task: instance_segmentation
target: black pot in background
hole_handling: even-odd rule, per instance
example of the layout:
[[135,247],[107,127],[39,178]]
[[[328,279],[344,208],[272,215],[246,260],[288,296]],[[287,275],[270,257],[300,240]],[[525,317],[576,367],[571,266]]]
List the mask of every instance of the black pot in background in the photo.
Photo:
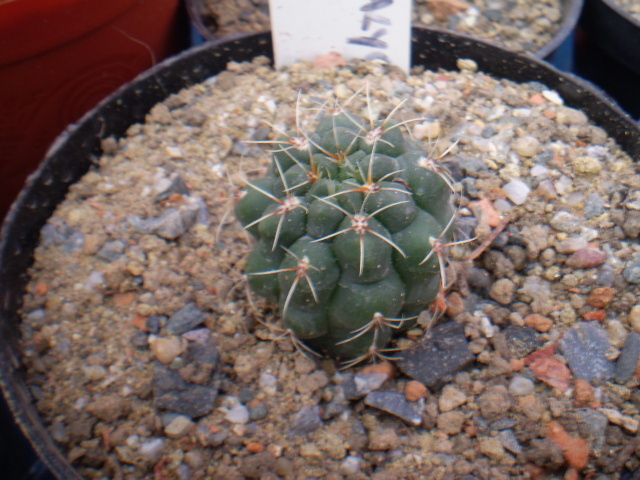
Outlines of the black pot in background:
[[600,48],[610,56],[640,76],[640,20],[636,19],[627,11],[615,4],[614,0],[585,0],[584,11],[579,23],[587,36]]
[[609,93],[635,119],[640,119],[640,22],[610,0],[586,0],[577,35],[574,72],[591,81]]
[[[560,28],[549,43],[538,50],[529,53],[537,58],[545,60],[563,71],[573,71],[573,58],[574,32],[583,7],[584,0],[560,0],[562,13]],[[186,0],[187,10],[192,23],[192,41],[197,44],[222,38],[216,32],[216,19],[214,14],[207,5],[206,0]],[[421,24],[416,24],[413,28],[427,28]],[[443,31],[442,29],[434,28],[433,30]],[[481,42],[488,40],[480,38]]]
[[[26,270],[33,262],[33,251],[38,242],[40,230],[58,204],[62,202],[70,184],[76,182],[101,154],[101,139],[112,136],[121,137],[132,124],[144,121],[145,114],[157,103],[183,88],[202,81],[224,69],[229,61],[249,60],[258,55],[272,55],[270,32],[223,42],[214,42],[185,52],[156,66],[104,101],[59,139],[11,208],[0,233],[0,372],[0,388],[17,422],[40,456],[58,479],[80,478],[52,439],[35,408],[21,368],[18,327],[22,293],[27,280]],[[455,70],[457,58],[473,58],[484,72],[518,81],[538,81],[557,91],[569,106],[581,109],[618,141],[627,152],[634,156],[640,156],[640,131],[633,121],[608,99],[577,78],[563,73],[536,59],[506,51],[489,44],[447,33],[416,29],[413,36],[413,64],[432,69],[441,68]]]

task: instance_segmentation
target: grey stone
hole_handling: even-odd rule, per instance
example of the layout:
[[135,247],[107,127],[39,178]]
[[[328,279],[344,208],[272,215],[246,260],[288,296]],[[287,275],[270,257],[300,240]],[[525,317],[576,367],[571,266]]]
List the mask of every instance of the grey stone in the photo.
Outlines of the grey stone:
[[606,353],[609,348],[609,338],[607,332],[594,322],[580,322],[566,333],[559,343],[559,349],[566,359],[572,372],[577,377],[589,381],[596,381],[609,380],[614,374],[614,364],[606,357]]
[[499,432],[499,439],[503,447],[507,450],[514,454],[522,453],[523,450],[521,445],[518,441],[512,429],[507,429]]
[[615,368],[615,378],[616,382],[623,384],[627,382],[634,374],[637,368],[640,355],[640,334],[632,330],[627,337],[619,357],[618,357]]
[[262,403],[259,403],[251,408],[249,412],[249,419],[252,421],[258,421],[263,419],[268,416],[268,409],[266,405]]
[[146,219],[142,219],[138,217],[129,218],[129,221],[137,232],[145,234],[155,234],[163,238],[170,240],[175,240],[188,230],[184,223],[180,211],[176,208],[168,208],[163,214],[158,217],[153,217]]
[[588,196],[585,203],[584,210],[585,215],[589,218],[596,217],[603,214],[605,210],[605,202],[601,195],[596,192],[591,192]]
[[81,251],[84,245],[84,235],[79,231],[74,229],[63,221],[56,222],[52,220],[43,227],[41,231],[41,241],[44,246],[62,246],[65,252],[70,253],[75,253]]
[[386,412],[400,418],[410,425],[417,426],[422,422],[421,412],[422,410],[422,402],[412,402],[408,401],[403,393],[392,391],[374,391],[365,396],[364,403],[369,406]]
[[124,243],[118,240],[114,240],[105,243],[96,254],[96,257],[106,262],[112,262],[124,257],[125,247]]
[[590,409],[579,409],[575,414],[577,420],[585,426],[592,444],[593,450],[597,452],[601,450],[605,444],[606,440],[606,431],[609,421],[605,415],[596,410],[588,408]]
[[454,322],[449,322],[433,328],[428,336],[426,336],[416,348],[402,352],[402,360],[398,361],[398,366],[406,375],[421,382],[431,389],[437,388],[461,370],[469,366],[476,359],[471,351],[464,333],[464,325]]
[[156,201],[163,201],[167,199],[174,194],[189,195],[190,191],[186,184],[180,175],[175,173],[169,178],[170,182],[167,186],[167,188],[158,193],[155,198]]
[[640,284],[640,254],[636,254],[627,264],[623,272],[623,276],[629,283],[636,284]]
[[314,431],[323,426],[323,422],[320,416],[320,412],[318,406],[304,406],[295,414],[293,416],[291,420],[290,431],[292,434],[303,435]]
[[179,335],[193,329],[205,321],[204,314],[192,301],[176,312],[169,318],[166,328],[169,332]]

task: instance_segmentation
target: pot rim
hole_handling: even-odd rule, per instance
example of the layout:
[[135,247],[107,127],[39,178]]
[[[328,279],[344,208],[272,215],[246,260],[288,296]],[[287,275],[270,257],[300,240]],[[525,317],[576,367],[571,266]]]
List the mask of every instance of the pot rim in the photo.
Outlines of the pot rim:
[[[223,70],[229,61],[245,61],[262,54],[272,57],[270,32],[245,34],[233,39],[222,39],[189,49],[156,65],[113,93],[56,140],[38,169],[30,178],[5,218],[0,235],[0,338],[9,339],[0,343],[0,388],[16,421],[39,455],[54,474],[60,479],[81,478],[55,443],[35,409],[20,370],[21,363],[17,343],[20,305],[28,267],[33,263],[33,254],[41,228],[65,196],[69,185],[77,181],[90,167],[101,154],[100,141],[111,136],[122,137],[130,125],[144,120],[145,116],[154,105],[185,87],[201,82]],[[578,77],[562,72],[545,62],[529,55],[517,54],[476,39],[447,32],[413,29],[414,48],[412,55],[413,64],[431,68],[456,69],[457,58],[474,58],[481,70],[493,60],[493,66],[485,72],[499,78],[508,78],[515,81],[541,81],[561,94],[567,105],[584,109],[594,122],[604,129],[632,156],[640,158],[640,128],[616,104],[600,91]]]

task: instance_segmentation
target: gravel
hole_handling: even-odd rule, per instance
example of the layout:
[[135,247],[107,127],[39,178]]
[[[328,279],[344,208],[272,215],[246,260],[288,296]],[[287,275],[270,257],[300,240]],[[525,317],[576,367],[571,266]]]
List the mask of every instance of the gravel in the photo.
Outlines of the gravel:
[[[637,168],[612,140],[581,113],[563,105],[559,95],[536,82],[521,85],[470,72],[417,72],[410,78],[380,63],[355,63],[325,71],[300,64],[276,73],[259,58],[251,63],[231,63],[226,74],[172,96],[150,113],[145,124],[130,127],[125,138],[106,142],[107,151],[70,193],[44,228],[24,297],[22,330],[23,362],[33,400],[60,447],[84,478],[167,478],[420,478],[525,479],[540,467],[562,478],[576,464],[584,475],[605,479],[619,478],[610,468],[637,470],[640,461],[631,440],[640,427],[636,346],[640,323],[637,237],[631,222],[640,181]],[[449,247],[451,288],[442,317],[424,311],[417,326],[391,345],[400,349],[394,368],[382,362],[384,377],[359,366],[342,371],[336,362],[303,355],[280,325],[273,305],[246,295],[242,266],[251,241],[232,218],[232,205],[245,180],[255,179],[270,161],[261,147],[244,141],[271,138],[266,121],[280,129],[295,128],[295,98],[302,91],[301,111],[314,113],[320,104],[362,88],[369,82],[373,113],[383,117],[406,98],[397,116],[438,118],[439,140],[426,148],[436,157],[450,148],[442,163],[453,175],[460,222],[473,241]],[[169,212],[180,212],[182,227],[172,239],[163,229],[138,227],[156,222]],[[409,381],[418,381],[427,391],[412,402],[405,397]],[[529,189],[524,202],[506,192],[517,181]],[[367,115],[365,97],[356,95],[349,104],[353,111]],[[579,382],[588,382],[587,399],[573,396]],[[486,248],[472,260],[469,255],[488,238]],[[596,158],[596,163],[576,164],[574,158]],[[355,377],[365,389],[357,394]]]

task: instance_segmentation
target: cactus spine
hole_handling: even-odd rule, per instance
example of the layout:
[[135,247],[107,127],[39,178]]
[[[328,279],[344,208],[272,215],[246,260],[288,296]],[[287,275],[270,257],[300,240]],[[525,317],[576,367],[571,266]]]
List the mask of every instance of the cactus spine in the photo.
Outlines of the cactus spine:
[[237,219],[258,240],[246,260],[246,275],[253,291],[279,303],[281,317],[287,329],[310,349],[354,364],[372,357],[384,357],[385,348],[394,331],[404,330],[414,324],[416,316],[434,300],[443,287],[441,257],[438,245],[451,236],[454,213],[450,203],[451,183],[445,174],[434,166],[426,152],[403,134],[404,123],[391,119],[397,108],[381,121],[362,121],[339,106],[321,118],[313,132],[282,136],[273,142],[273,159],[266,176],[249,183],[235,209]]

